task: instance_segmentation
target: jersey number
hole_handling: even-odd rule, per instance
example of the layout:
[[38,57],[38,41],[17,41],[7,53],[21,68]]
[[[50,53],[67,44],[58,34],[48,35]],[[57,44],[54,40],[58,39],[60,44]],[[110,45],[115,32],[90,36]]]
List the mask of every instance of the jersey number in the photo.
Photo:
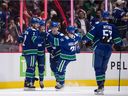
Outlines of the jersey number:
[[71,52],[72,51],[75,51],[76,50],[76,46],[74,46],[70,47]]
[[103,30],[103,38],[101,39],[106,39],[106,42],[110,42],[112,38],[112,31],[110,30]]

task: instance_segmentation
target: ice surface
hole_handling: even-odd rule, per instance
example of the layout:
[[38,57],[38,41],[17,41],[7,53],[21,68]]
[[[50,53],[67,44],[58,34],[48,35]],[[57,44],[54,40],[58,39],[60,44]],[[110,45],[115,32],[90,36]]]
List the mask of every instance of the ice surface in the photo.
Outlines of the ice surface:
[[[42,90],[40,88],[36,88],[36,90],[34,91],[25,91],[22,89],[0,89],[0,96],[95,96],[93,90],[97,87],[76,87],[66,86],[63,90],[57,91],[52,87],[47,87]],[[128,87],[121,87],[121,91],[119,93],[118,91],[118,87],[108,86],[110,87],[105,87],[104,95],[102,96],[128,96]]]

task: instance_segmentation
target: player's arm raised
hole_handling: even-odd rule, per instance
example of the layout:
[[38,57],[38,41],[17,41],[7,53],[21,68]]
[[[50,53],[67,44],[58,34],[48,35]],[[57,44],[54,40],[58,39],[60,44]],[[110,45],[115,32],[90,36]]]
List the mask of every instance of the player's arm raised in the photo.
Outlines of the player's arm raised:
[[97,29],[98,28],[94,27],[84,36],[83,36],[82,40],[83,44],[85,44],[91,41],[93,41],[96,33]]

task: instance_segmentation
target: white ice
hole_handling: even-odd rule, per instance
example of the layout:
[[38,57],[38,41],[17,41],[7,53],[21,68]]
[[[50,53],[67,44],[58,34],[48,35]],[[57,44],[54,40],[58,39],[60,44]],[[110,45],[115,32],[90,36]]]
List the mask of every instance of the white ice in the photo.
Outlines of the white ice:
[[[63,90],[57,91],[52,87],[49,87],[45,88],[42,90],[38,88],[34,91],[25,91],[22,89],[0,89],[0,96],[95,96],[93,90],[97,87],[80,87],[66,86]],[[115,87],[111,86],[107,87],[105,86],[104,96],[128,96],[128,87],[121,87],[121,89],[119,93],[118,88],[116,85]]]

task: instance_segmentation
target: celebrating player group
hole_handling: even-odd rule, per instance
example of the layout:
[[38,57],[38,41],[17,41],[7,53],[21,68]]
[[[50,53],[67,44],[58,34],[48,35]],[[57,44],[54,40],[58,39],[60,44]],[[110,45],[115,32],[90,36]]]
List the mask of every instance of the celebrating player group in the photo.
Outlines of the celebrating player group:
[[31,90],[35,89],[34,83],[35,81],[35,70],[36,62],[38,63],[39,79],[40,86],[43,90],[44,86],[43,81],[44,80],[45,60],[45,48],[50,54],[50,65],[51,69],[54,74],[56,81],[55,89],[60,89],[64,88],[65,82],[65,75],[67,66],[71,61],[75,61],[76,59],[76,54],[80,52],[80,49],[79,42],[83,42],[83,44],[90,42],[93,44],[92,46],[94,53],[94,67],[96,79],[98,87],[94,92],[97,94],[103,94],[104,88],[105,78],[105,74],[107,69],[107,65],[112,52],[112,47],[120,49],[122,45],[122,41],[118,34],[118,30],[117,29],[114,25],[109,23],[109,14],[106,10],[102,13],[102,17],[100,21],[92,27],[92,28],[86,35],[82,37],[76,30],[77,30],[76,26],[67,26],[63,31],[65,32],[60,32],[59,29],[59,22],[53,21],[51,21],[50,26],[48,29],[46,26],[46,21],[36,17],[31,18],[30,26],[19,36],[18,41],[18,42],[22,44],[22,54],[25,58],[27,66],[26,71],[26,75],[24,85],[24,89],[27,90],[31,89]]

